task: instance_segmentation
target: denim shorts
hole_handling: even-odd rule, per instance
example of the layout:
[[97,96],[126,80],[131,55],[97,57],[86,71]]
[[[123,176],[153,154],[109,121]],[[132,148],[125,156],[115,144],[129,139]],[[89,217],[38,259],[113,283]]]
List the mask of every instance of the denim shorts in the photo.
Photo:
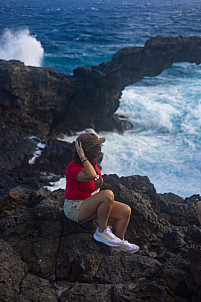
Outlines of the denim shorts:
[[76,222],[79,222],[79,211],[80,207],[82,204],[84,200],[69,200],[65,199],[64,204],[64,212],[66,216],[66,217]]

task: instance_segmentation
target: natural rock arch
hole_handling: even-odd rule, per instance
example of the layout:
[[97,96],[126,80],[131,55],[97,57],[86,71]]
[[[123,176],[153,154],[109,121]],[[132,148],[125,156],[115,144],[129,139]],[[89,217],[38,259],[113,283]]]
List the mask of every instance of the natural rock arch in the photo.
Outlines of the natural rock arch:
[[53,69],[49,69],[33,67],[28,67],[18,61],[0,61],[0,106],[2,122],[10,128],[22,129],[26,128],[28,132],[39,132],[44,136],[82,130],[89,127],[93,128],[97,131],[104,130],[115,130],[121,131],[130,126],[129,122],[123,122],[115,113],[119,105],[119,100],[123,89],[127,86],[135,83],[146,76],[153,77],[159,74],[165,69],[171,67],[173,63],[182,62],[187,62],[201,64],[201,36],[184,37],[180,36],[176,37],[168,37],[158,36],[147,41],[144,47],[127,47],[114,54],[113,58],[110,62],[105,62],[97,66],[86,68],[80,67],[74,70],[74,76],[58,73]]

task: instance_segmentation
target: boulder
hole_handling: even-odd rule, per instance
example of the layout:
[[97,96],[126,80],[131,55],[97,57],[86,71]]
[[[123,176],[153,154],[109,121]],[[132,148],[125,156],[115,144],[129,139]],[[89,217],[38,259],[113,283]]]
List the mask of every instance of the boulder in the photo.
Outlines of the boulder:
[[21,281],[23,280],[27,273],[28,269],[28,265],[24,262],[21,259],[8,243],[1,239],[0,240],[0,273],[1,271],[0,278],[0,293],[1,301],[9,302],[12,301],[17,301],[19,296],[20,292]]

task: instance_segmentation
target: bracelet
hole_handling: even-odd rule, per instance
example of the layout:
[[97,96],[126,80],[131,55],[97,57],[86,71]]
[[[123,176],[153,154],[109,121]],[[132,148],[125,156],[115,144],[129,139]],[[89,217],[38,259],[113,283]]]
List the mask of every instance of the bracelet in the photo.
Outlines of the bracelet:
[[82,163],[81,161],[82,165],[83,165],[84,162],[88,160],[89,159],[85,159]]

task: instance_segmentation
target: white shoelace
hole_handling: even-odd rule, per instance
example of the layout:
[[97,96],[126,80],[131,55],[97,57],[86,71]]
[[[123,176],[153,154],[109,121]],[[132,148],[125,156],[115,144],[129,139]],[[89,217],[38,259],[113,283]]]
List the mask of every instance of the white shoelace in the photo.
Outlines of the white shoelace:
[[108,226],[106,230],[107,235],[108,234],[113,238],[117,237],[112,233],[112,227],[110,226]]

